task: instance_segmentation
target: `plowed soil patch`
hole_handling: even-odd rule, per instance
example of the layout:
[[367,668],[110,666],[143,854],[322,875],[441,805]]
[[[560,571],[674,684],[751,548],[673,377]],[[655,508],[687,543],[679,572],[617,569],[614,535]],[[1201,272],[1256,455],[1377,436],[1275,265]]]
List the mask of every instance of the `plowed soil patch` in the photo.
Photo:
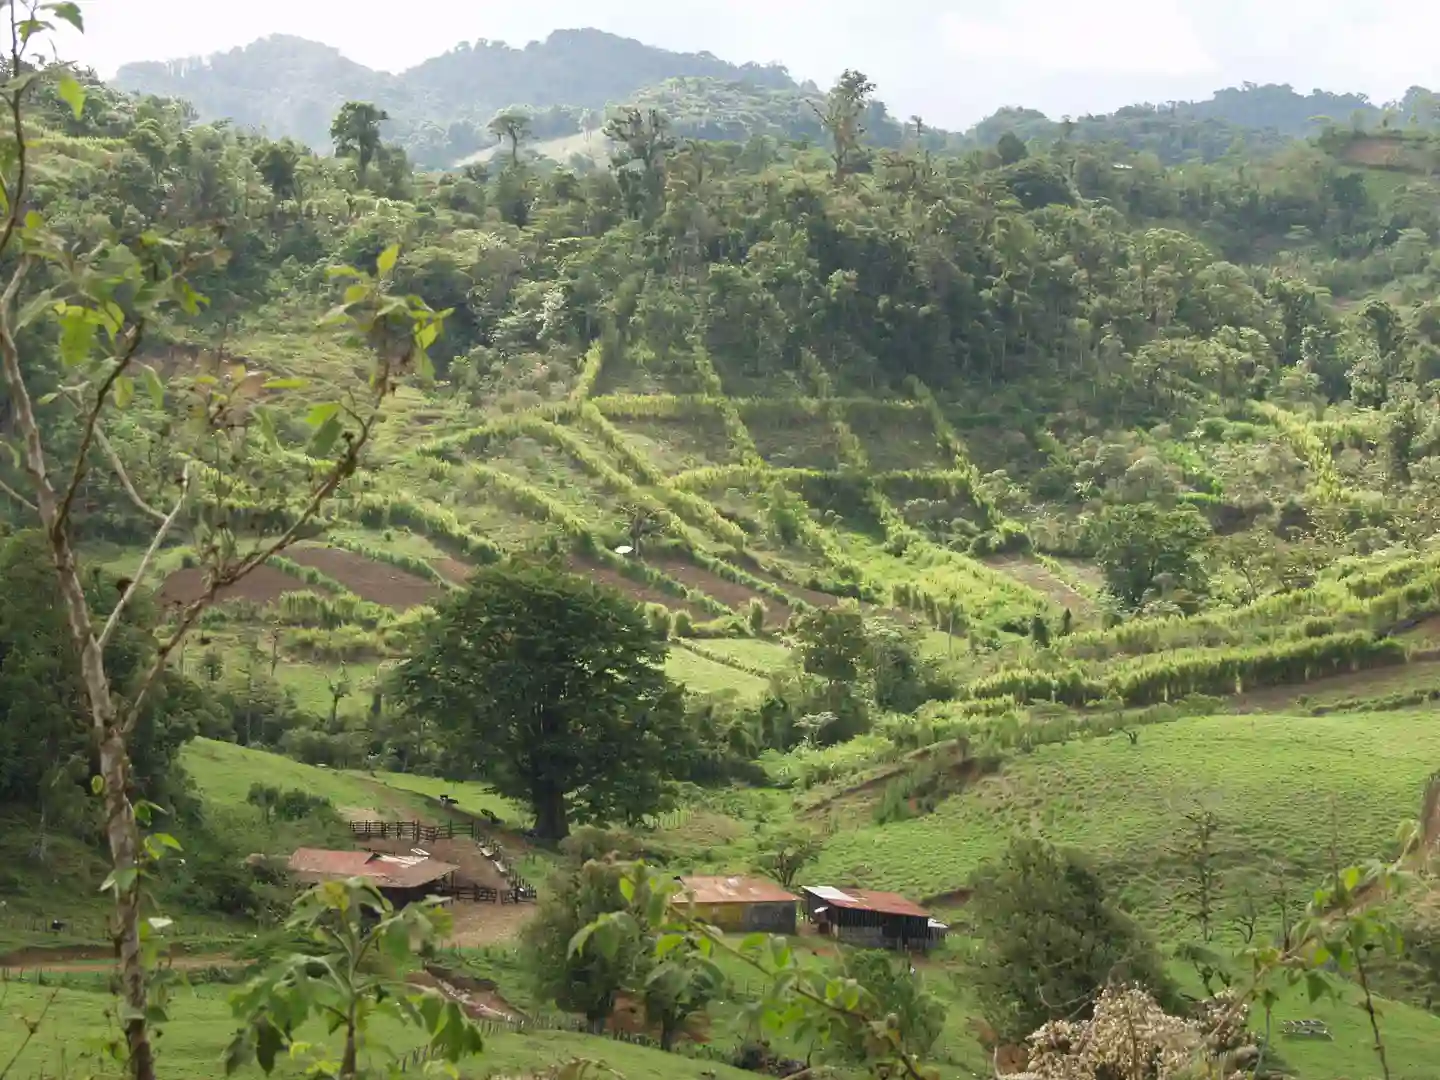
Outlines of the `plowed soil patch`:
[[790,606],[741,583],[730,581],[715,573],[682,559],[660,558],[646,560],[664,573],[687,586],[698,589],[725,604],[737,613],[744,614],[752,600],[759,600],[767,609],[766,625],[784,627],[792,614]]
[[788,594],[803,600],[815,607],[828,608],[836,606],[841,599],[837,596],[795,584],[754,565],[747,565],[743,568],[756,577],[776,585]]
[[[237,584],[219,590],[217,597],[219,601],[244,600],[263,605],[273,603],[284,593],[313,588],[273,567],[261,564]],[[197,568],[180,570],[166,578],[160,589],[158,598],[162,608],[172,605],[185,605],[199,598],[204,592],[204,571]]]
[[611,568],[572,556],[567,562],[567,567],[574,573],[587,576],[599,583],[623,593],[636,602],[660,604],[673,611],[685,610],[695,620],[706,621],[714,617],[711,613],[678,597],[647,584],[633,580]]
[[320,547],[298,547],[287,552],[288,557],[299,564],[311,567],[335,579],[362,599],[399,610],[430,603],[441,591],[434,583],[384,563],[377,562],[343,549]]
[[985,565],[1009,576],[1043,595],[1058,607],[1071,609],[1078,617],[1094,613],[1094,605],[1090,598],[1081,593],[1040,562],[1016,556],[997,556],[981,560]]
[[1300,697],[1319,698],[1335,701],[1351,698],[1359,699],[1379,697],[1414,689],[1424,680],[1431,678],[1440,680],[1440,665],[1435,654],[1421,653],[1408,664],[1399,664],[1325,677],[1305,682],[1262,688],[1247,692],[1234,699],[1235,708],[1242,713],[1279,711],[1294,704]]
[[462,584],[467,581],[470,576],[474,571],[474,567],[456,559],[448,557],[431,559],[431,565],[444,577],[453,583]]

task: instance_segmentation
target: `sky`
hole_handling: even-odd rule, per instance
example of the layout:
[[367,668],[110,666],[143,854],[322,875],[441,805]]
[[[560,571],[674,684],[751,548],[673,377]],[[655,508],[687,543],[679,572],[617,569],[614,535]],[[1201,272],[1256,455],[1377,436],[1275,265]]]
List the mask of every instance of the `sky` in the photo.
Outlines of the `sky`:
[[240,46],[273,32],[325,41],[356,62],[396,72],[462,42],[485,38],[520,46],[560,28],[590,26],[679,51],[707,50],[728,61],[783,62],[795,77],[826,85],[845,67],[866,71],[895,115],[919,115],[939,127],[962,128],[1004,105],[1025,105],[1058,116],[1112,110],[1125,104],[1197,98],[1244,81],[1290,83],[1304,93],[1314,88],[1367,93],[1376,103],[1399,98],[1410,85],[1440,86],[1440,5],[1418,0],[974,0],[546,0],[501,3],[489,0],[240,0],[80,0],[88,24],[85,36],[66,35],[58,50],[109,77],[124,62],[196,56]]

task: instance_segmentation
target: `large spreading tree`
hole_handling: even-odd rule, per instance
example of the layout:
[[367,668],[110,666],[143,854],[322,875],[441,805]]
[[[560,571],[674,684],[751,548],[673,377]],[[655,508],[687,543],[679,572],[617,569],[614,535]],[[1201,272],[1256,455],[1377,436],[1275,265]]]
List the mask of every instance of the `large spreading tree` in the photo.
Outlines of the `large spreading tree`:
[[414,653],[397,671],[400,700],[429,723],[467,770],[532,808],[539,837],[563,839],[572,822],[634,821],[663,804],[668,780],[683,771],[691,741],[684,724],[682,691],[662,671],[666,645],[641,608],[618,593],[549,564],[509,561],[477,571],[466,588],[441,606]]

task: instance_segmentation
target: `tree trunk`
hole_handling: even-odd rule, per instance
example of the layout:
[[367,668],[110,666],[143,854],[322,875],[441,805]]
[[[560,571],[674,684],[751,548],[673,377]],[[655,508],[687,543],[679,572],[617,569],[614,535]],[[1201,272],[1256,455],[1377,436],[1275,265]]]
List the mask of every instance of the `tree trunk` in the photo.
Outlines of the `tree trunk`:
[[[145,970],[140,938],[140,894],[138,877],[124,888],[118,880],[115,895],[117,924],[115,928],[123,996],[127,1010],[142,1014],[127,1021],[125,1027],[131,1074],[137,1080],[150,1080],[154,1075],[153,1055],[143,1014],[148,1003]],[[101,774],[105,781],[106,833],[116,874],[138,868],[139,831],[128,792],[129,759],[123,736],[113,724],[100,746]]]
[[678,1023],[667,1017],[662,1019],[660,1037],[660,1048],[667,1053],[673,1051],[675,1041],[679,1031]]
[[564,793],[548,785],[537,785],[532,798],[536,817],[536,833],[541,839],[560,841],[569,835],[568,815],[565,803]]
[[59,495],[50,481],[42,441],[6,310],[0,313],[0,354],[14,425],[24,444],[24,467],[34,490],[36,507],[50,547],[59,586],[90,707],[92,738],[98,750],[105,787],[106,830],[115,876],[116,924],[114,928],[125,1013],[131,1017],[124,1022],[132,1080],[154,1080],[154,1062],[145,1015],[147,978],[139,937],[140,885],[138,878],[139,834],[128,790],[129,762],[124,730],[111,693],[100,642],[95,632]]

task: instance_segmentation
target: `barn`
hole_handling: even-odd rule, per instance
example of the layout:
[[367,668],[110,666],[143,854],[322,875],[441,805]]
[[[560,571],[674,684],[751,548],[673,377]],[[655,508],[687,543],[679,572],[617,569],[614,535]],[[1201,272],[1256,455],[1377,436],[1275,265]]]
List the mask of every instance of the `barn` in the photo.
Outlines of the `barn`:
[[802,889],[807,917],[820,932],[852,945],[869,948],[886,948],[908,951],[927,950],[942,943],[947,927],[910,900],[894,893],[848,888],[843,890],[828,886],[810,886]]
[[792,934],[796,932],[798,897],[772,882],[759,878],[731,876],[688,876],[675,879],[684,887],[672,902],[678,905],[693,903],[695,916],[725,931],[746,933],[757,932]]
[[354,878],[366,879],[397,907],[436,895],[442,886],[450,883],[458,867],[423,855],[394,855],[365,851],[348,851],[302,848],[294,852],[288,862],[288,869],[293,879],[305,884]]

